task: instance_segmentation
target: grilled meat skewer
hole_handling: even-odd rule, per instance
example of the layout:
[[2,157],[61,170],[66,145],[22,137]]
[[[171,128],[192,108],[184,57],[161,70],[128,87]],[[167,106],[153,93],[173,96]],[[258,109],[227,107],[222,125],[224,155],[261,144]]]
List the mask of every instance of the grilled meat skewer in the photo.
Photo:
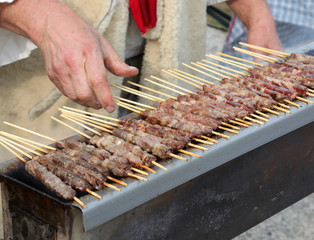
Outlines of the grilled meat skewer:
[[31,160],[31,161],[26,162],[25,167],[28,173],[29,173],[34,177],[38,179],[46,186],[51,190],[53,191],[59,196],[66,200],[73,200],[76,194],[75,190],[74,190],[69,186],[65,184],[62,180],[51,172],[49,171],[43,166],[39,163]]

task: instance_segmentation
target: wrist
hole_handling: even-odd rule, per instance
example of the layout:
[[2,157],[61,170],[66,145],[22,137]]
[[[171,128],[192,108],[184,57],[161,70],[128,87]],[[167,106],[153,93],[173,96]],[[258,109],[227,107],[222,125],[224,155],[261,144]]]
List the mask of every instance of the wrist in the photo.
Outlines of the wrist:
[[41,40],[42,33],[45,29],[49,13],[52,8],[56,8],[60,4],[58,0],[19,0],[9,4],[0,4],[0,27],[5,28],[30,39],[37,45]]

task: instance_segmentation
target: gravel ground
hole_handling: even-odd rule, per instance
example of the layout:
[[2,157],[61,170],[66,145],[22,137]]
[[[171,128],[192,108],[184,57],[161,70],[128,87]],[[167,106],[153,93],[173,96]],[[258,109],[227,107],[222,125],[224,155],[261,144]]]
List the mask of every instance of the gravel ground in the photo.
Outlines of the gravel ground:
[[[233,240],[260,240],[264,239],[271,240],[314,240],[314,193],[309,196],[301,200],[288,208],[284,210],[247,231],[238,236]],[[226,37],[226,32],[207,27],[207,39],[206,54],[213,53],[222,50],[224,41]]]

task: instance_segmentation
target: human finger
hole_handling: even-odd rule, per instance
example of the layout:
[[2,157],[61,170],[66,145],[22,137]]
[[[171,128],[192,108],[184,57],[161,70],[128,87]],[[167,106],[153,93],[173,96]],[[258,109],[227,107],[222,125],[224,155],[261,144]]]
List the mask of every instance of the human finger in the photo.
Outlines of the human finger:
[[117,54],[112,46],[106,39],[102,39],[102,47],[104,62],[106,68],[112,73],[118,76],[124,77],[128,77],[137,75],[138,73],[138,69],[132,66],[127,65]]
[[96,96],[97,99],[100,104],[105,108],[107,112],[112,113],[115,109],[115,105],[114,100],[111,93],[110,87],[108,82],[106,70],[102,60],[102,57],[100,53],[98,53],[92,58],[88,58],[86,62],[85,63],[85,67],[88,80],[91,88]]

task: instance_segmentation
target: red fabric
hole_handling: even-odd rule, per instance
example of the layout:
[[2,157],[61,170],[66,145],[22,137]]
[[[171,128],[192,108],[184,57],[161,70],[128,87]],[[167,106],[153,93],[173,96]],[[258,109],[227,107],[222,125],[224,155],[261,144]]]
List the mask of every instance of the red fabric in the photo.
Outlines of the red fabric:
[[157,20],[157,0],[148,0],[148,4],[149,20],[149,24],[146,26],[149,28],[154,28],[156,26]]
[[132,14],[134,19],[142,34],[145,34],[147,30],[147,27],[145,26],[142,14],[139,0],[129,0],[129,3]]
[[129,0],[129,3],[132,14],[134,19],[142,34],[146,34],[147,28],[153,28],[156,26],[157,18],[157,13],[156,15],[157,7],[157,0]]

